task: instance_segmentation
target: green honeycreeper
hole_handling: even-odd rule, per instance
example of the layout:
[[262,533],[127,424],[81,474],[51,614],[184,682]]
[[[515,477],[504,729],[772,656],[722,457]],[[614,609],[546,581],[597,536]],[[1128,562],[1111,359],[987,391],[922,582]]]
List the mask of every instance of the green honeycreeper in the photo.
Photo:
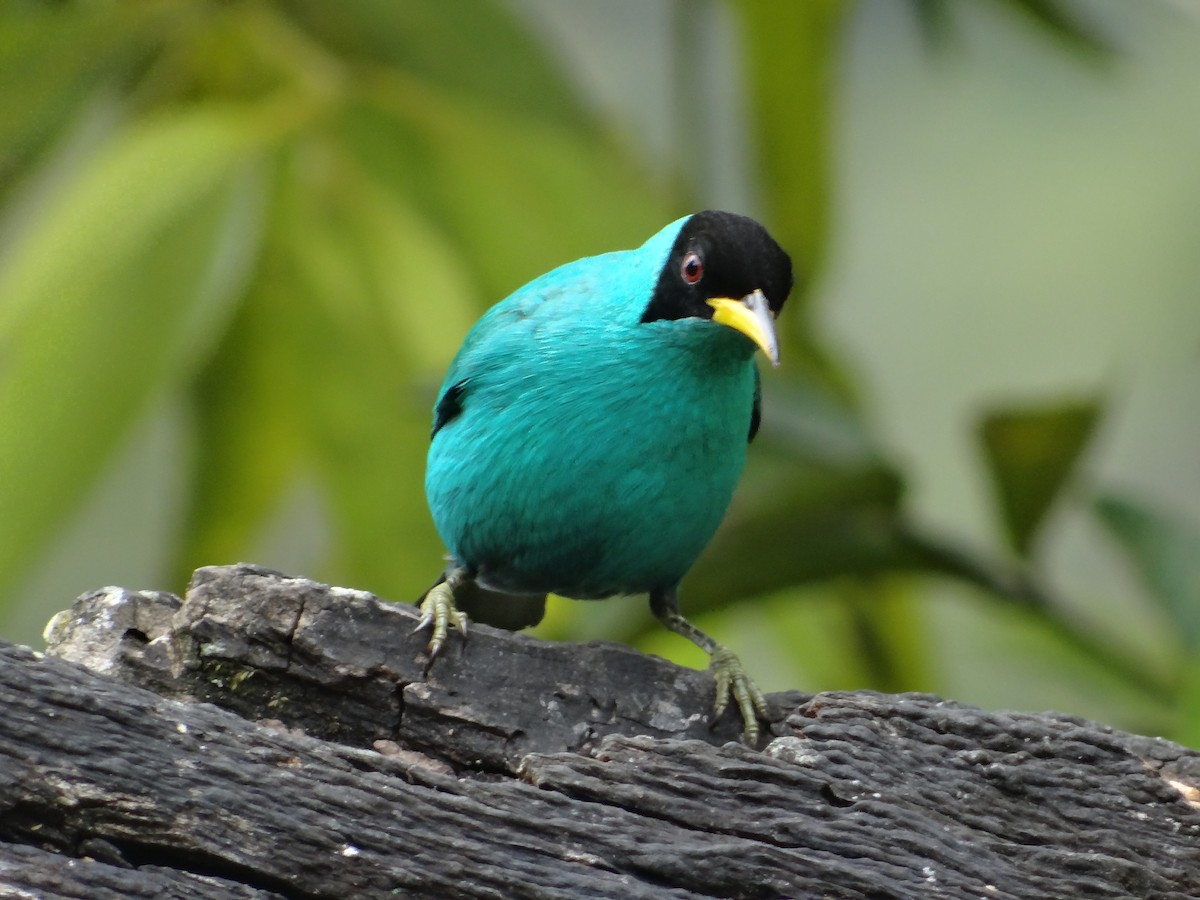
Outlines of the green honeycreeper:
[[431,626],[430,660],[442,649],[451,623],[464,633],[469,619],[463,609],[533,597],[538,621],[547,592],[583,600],[646,592],[656,618],[709,653],[716,682],[715,718],[733,697],[743,717],[745,741],[755,744],[766,702],[735,654],[690,623],[678,609],[678,584],[712,537],[727,509],[759,422],[759,379],[754,357],[759,348],[778,366],[775,321],[794,283],[790,258],[755,220],[728,212],[704,211],[675,221],[634,250],[611,252],[568,263],[532,281],[490,309],[470,331],[452,364],[436,403],[425,486],[433,520],[452,557],[442,576],[421,601],[421,628]]

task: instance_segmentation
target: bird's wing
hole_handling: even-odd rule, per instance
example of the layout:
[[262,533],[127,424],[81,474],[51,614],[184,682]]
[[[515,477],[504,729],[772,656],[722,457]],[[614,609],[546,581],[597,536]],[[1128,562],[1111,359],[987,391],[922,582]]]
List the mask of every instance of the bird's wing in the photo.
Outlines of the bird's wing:
[[460,414],[463,408],[463,397],[466,391],[467,381],[462,380],[454,382],[443,388],[436,405],[430,439],[436,435],[440,429]]
[[753,369],[754,373],[754,388],[752,408],[747,443],[752,442],[757,434],[761,423],[761,377],[757,364],[755,364]]
[[449,369],[436,403],[431,437],[463,412],[473,390],[485,382],[498,379],[518,380],[521,370],[521,361],[527,357],[538,333],[545,334],[560,328],[580,327],[598,314],[597,287],[603,283],[597,272],[599,258],[588,258],[562,266],[526,285],[490,309],[469,332]]

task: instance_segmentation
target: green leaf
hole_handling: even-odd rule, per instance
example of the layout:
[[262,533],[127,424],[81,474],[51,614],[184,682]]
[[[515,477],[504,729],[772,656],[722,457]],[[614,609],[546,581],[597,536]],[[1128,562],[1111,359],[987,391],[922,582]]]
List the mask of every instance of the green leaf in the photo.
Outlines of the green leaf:
[[829,234],[834,87],[838,82],[844,31],[852,5],[844,0],[807,0],[797,3],[781,3],[770,0],[741,0],[731,6],[736,17],[746,78],[746,101],[749,109],[753,148],[765,217],[775,237],[792,255],[796,285],[781,323],[784,355],[789,378],[799,377],[851,400],[855,395],[854,380],[813,331],[808,313],[814,293],[810,288],[820,278]]
[[1046,35],[1060,43],[1063,47],[1072,51],[1094,57],[1107,55],[1111,50],[1109,42],[1099,31],[1073,10],[1071,5],[1060,0],[1000,0],[1002,5],[1027,18]]
[[[995,0],[994,5],[1006,8],[1025,18],[1044,34],[1078,56],[1099,61],[1106,60],[1113,52],[1112,44],[1101,32],[1076,13],[1071,6],[1058,0]],[[927,43],[936,48],[944,46],[952,35],[951,10],[962,4],[953,4],[946,0],[909,0]]]
[[1081,401],[1055,406],[999,410],[985,415],[979,427],[979,437],[1010,545],[1023,556],[1027,556],[1047,513],[1075,468],[1097,424],[1100,408],[1095,401]]
[[[672,210],[617,151],[588,132],[500,113],[469,100],[397,79],[382,79],[370,102],[349,107],[343,122],[348,146],[374,180],[411,202],[416,210],[451,241],[464,262],[464,270],[489,302],[494,302],[555,265],[606,250],[636,246],[675,216],[691,210]],[[479,165],[479,146],[486,146],[488,165]]]
[[[314,173],[305,167],[307,147],[297,154],[298,173],[284,186],[270,258],[287,312],[281,336],[292,349],[299,390],[290,405],[301,412],[306,455],[334,524],[333,567],[338,576],[392,597],[414,597],[437,576],[444,551],[428,517],[423,488],[424,460],[429,441],[434,377],[440,378],[461,337],[474,318],[474,291],[461,274],[462,260],[399,196],[368,178],[350,157],[333,152],[328,167]],[[415,383],[430,382],[428,394],[414,389]]]
[[756,147],[767,214],[778,240],[794,254],[798,289],[792,301],[798,308],[804,300],[806,283],[811,282],[823,256],[828,234],[831,109],[837,67],[841,65],[841,35],[850,5],[843,0],[808,0],[802,3],[780,3],[773,0],[741,0],[732,7],[738,19]]
[[918,588],[916,578],[894,577],[865,580],[847,580],[840,585],[848,612],[855,625],[855,646],[870,674],[871,682],[882,690],[896,692],[919,690],[934,682],[936,675],[931,650],[930,629],[920,614],[921,606],[918,599],[924,585]]
[[1190,748],[1200,747],[1200,653],[1193,652],[1185,662],[1178,693],[1178,701],[1176,705],[1176,725],[1171,731],[1169,738]]
[[1010,605],[989,602],[976,591],[951,584],[939,589],[924,591],[923,618],[938,663],[939,679],[929,690],[988,707],[1063,709],[1144,733],[1161,727],[1175,687],[1138,656],[1129,656],[1126,648],[1088,638],[1088,632],[1059,618]]
[[182,526],[171,567],[177,583],[186,583],[194,568],[246,558],[269,516],[276,511],[286,490],[293,485],[303,454],[303,410],[296,407],[303,392],[298,382],[295,352],[288,344],[291,301],[286,284],[272,276],[269,257],[241,304],[221,345],[189,388],[196,440]]
[[6,4],[0,11],[0,134],[0,186],[14,176],[18,164],[46,143],[67,119],[110,73],[114,73],[134,60],[138,39],[144,36],[150,15],[146,4]]
[[[441,550],[428,540],[417,543],[429,550],[423,565],[397,549],[399,535],[432,534],[419,488],[430,422],[434,379],[439,379],[476,314],[476,293],[462,272],[466,267],[446,241],[398,197],[365,176],[348,157],[331,150],[330,165],[312,171],[302,163],[322,140],[307,137],[287,157],[262,265],[234,327],[197,384],[194,400],[201,435],[186,534],[177,571],[244,554],[298,476],[314,467],[324,475],[324,496],[340,522],[341,562],[372,560],[339,572],[337,577],[369,580],[378,590],[413,592],[404,575],[432,580]],[[402,479],[408,493],[392,502],[382,501],[375,492]],[[339,442],[357,433],[357,446],[348,454]],[[381,454],[370,467],[361,461],[369,447]],[[407,385],[429,383],[428,397]]]
[[256,119],[222,110],[200,109],[154,118],[129,131],[101,153],[44,208],[31,215],[0,271],[0,460],[0,591],[8,587],[35,555],[110,456],[113,447],[152,399],[198,360],[225,322],[253,254],[256,229],[255,182],[246,180],[264,135]]
[[582,130],[592,128],[584,107],[545,48],[545,42],[536,39],[507,6],[488,0],[342,0],[332,4],[322,0],[290,0],[286,7],[294,20],[341,58],[362,66],[376,66],[417,82],[438,86],[451,97],[469,99],[503,116],[557,123]]
[[1160,602],[1177,627],[1186,647],[1193,651],[1200,649],[1200,529],[1126,498],[1106,493],[1095,500],[1094,509],[1100,520],[1122,548],[1151,595]]

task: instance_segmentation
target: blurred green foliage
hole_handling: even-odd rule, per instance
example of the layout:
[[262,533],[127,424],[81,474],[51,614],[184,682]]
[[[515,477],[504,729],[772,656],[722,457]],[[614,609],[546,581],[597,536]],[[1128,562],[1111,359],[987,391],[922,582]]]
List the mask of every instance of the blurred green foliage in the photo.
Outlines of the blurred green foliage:
[[[578,94],[543,43],[507,5],[479,0],[132,0],[85,3],[14,2],[0,9],[0,598],[20,605],[19,587],[143,418],[165,398],[183,398],[190,438],[169,586],[178,589],[194,567],[251,558],[301,483],[314,488],[329,538],[327,554],[303,573],[411,601],[438,573],[442,551],[426,513],[421,481],[434,391],[462,336],[485,307],[552,265],[590,253],[635,245],[672,218],[695,209],[696,187],[646,170]],[[684,605],[745,655],[767,685],[939,690],[936,659],[972,639],[946,629],[952,609],[931,620],[929,593],[949,579],[998,609],[995,642],[1049,658],[1049,678],[1091,677],[1121,695],[1137,724],[1200,741],[1190,710],[1200,709],[1196,532],[1130,500],[1090,497],[1078,470],[1103,410],[1096,401],[990,409],[977,430],[1008,545],[982,550],[926,531],[905,511],[905,471],[875,443],[855,372],[821,336],[810,312],[830,233],[832,99],[851,2],[744,0],[726,6],[743,49],[743,93],[764,219],[799,263],[800,287],[783,322],[785,371],[766,382],[766,421],[738,500],[717,540],[685,583]],[[1166,618],[1171,652],[1150,656],[1093,627],[1043,583],[1037,543],[1062,503],[1093,510]],[[642,601],[555,607],[542,633],[557,637],[616,636],[694,662],[689,649],[655,631]],[[1072,55],[1110,52],[1062,3],[1009,0]],[[947,3],[913,0],[914,18],[934,37],[946,33]]]
[[980,427],[980,437],[1009,541],[1016,553],[1028,557],[1039,528],[1093,433],[1100,411],[1097,403],[1081,402],[1062,404],[1040,409],[1000,410],[986,416]]

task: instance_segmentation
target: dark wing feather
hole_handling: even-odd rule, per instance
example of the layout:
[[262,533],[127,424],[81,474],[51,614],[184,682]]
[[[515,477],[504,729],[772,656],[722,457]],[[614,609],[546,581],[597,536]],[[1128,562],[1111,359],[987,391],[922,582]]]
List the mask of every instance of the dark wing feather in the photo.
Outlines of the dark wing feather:
[[458,416],[463,410],[463,400],[466,389],[467,379],[454,384],[445,391],[439,399],[435,409],[435,415],[431,435],[431,440],[441,428]]
[[754,367],[754,391],[753,400],[748,437],[748,443],[753,441],[759,429],[761,422],[761,378],[757,366]]

